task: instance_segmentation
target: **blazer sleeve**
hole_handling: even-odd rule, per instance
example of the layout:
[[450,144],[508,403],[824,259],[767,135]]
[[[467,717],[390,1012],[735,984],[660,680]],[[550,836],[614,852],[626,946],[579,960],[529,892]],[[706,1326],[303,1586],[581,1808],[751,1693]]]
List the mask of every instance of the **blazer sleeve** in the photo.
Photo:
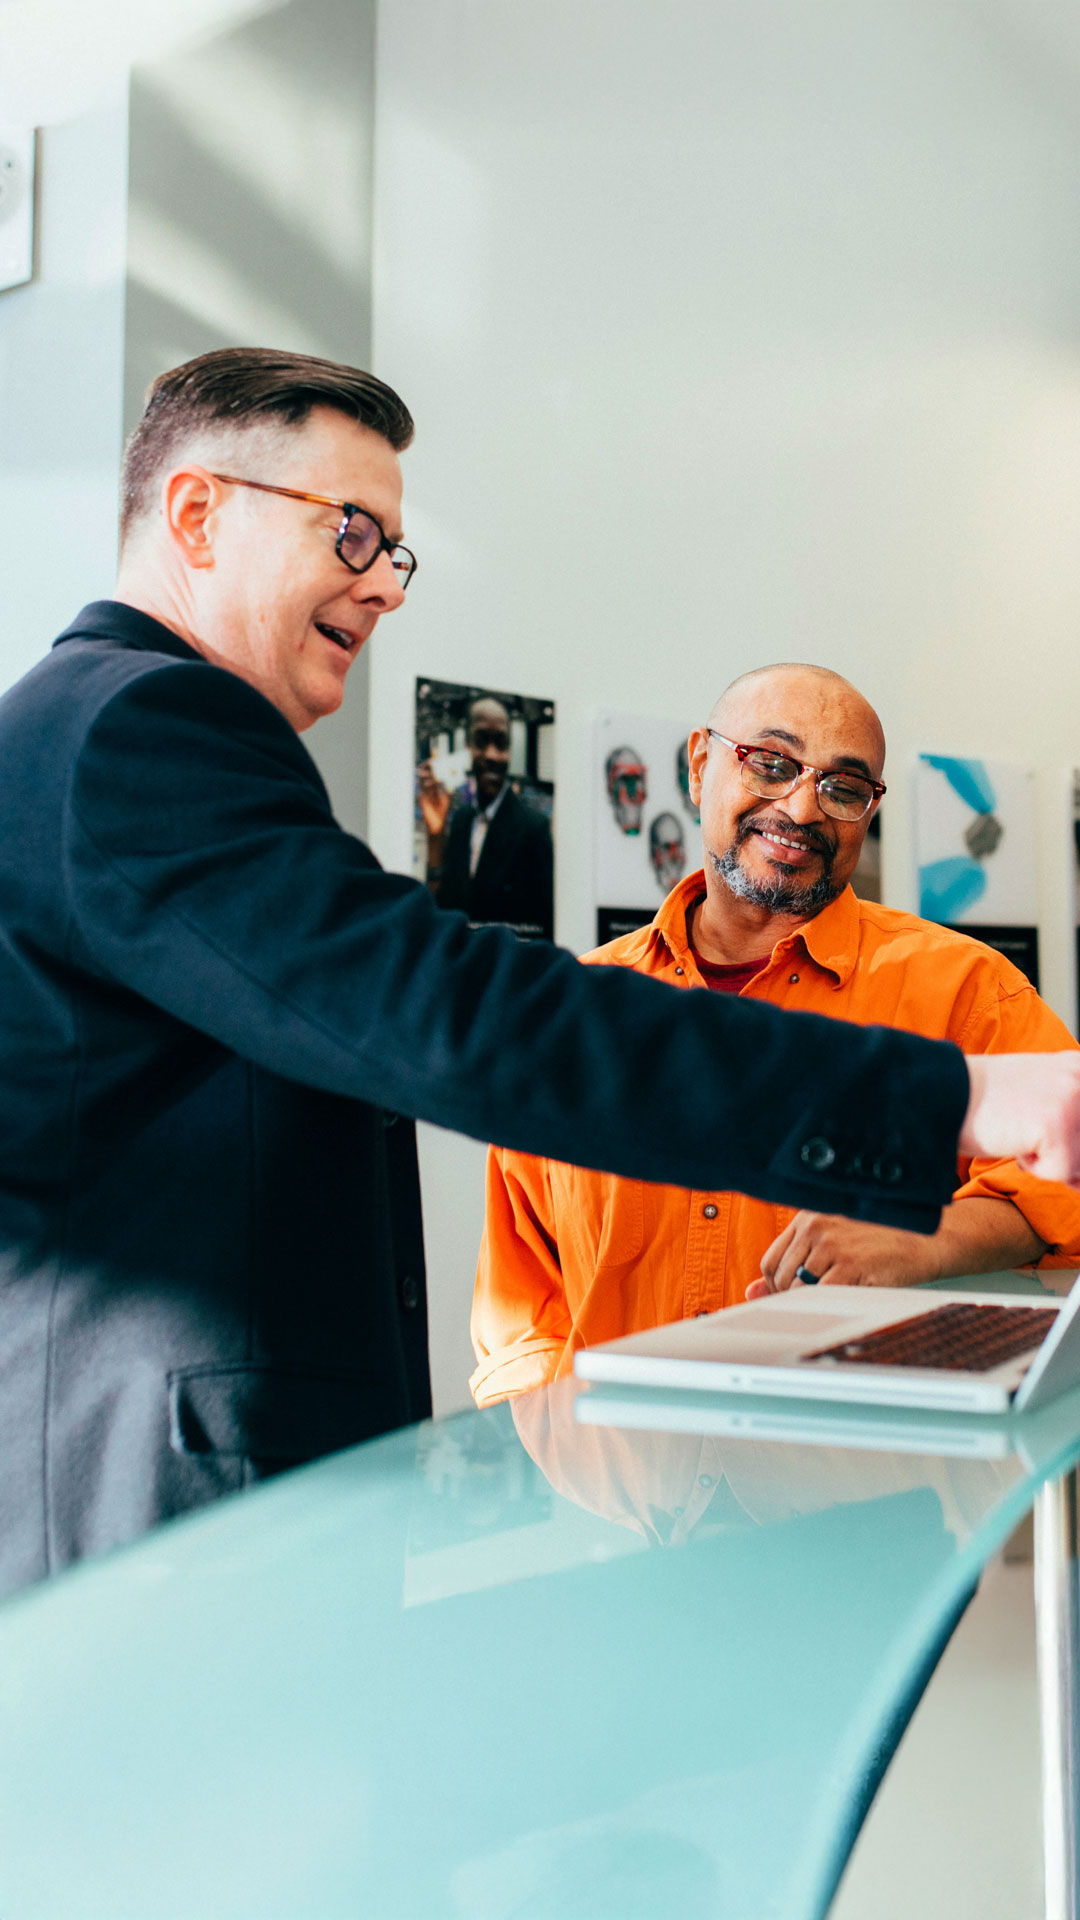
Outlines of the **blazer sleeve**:
[[471,931],[463,917],[437,910],[423,885],[383,871],[364,845],[338,827],[311,759],[277,710],[236,676],[204,662],[155,663],[103,701],[87,727],[68,785],[62,860],[75,959],[275,1073],[523,1151],[658,1182],[742,1190],[770,1200],[931,1231],[955,1185],[956,1144],[969,1093],[962,1054],[949,1044],[712,994],[688,994],[620,968],[588,967],[546,943],[523,944],[498,926]]

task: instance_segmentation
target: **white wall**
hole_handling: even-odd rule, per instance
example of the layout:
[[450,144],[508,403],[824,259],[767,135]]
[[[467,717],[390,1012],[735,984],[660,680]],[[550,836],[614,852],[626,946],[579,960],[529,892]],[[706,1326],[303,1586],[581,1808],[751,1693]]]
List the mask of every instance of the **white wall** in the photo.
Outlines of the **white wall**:
[[[906,776],[920,747],[1040,761],[1043,989],[1071,1023],[1073,1000],[1064,770],[1080,759],[1080,255],[1075,239],[1080,163],[1078,29],[1065,7],[949,0],[807,8],[800,0],[544,0],[380,0],[377,73],[374,359],[418,417],[418,442],[406,460],[408,534],[422,561],[410,604],[376,640],[372,660],[372,840],[385,861],[408,865],[410,812],[409,721],[416,672],[554,695],[557,699],[558,927],[566,944],[591,943],[589,718],[605,702],[698,718],[735,671],[776,658],[816,659],[849,674],[881,708],[895,798],[884,819],[887,898],[913,906]],[[469,1359],[463,1328],[481,1214],[479,1150],[429,1133],[424,1144],[437,1396],[460,1402]]]
[[[39,134],[39,267],[32,284],[0,296],[0,690],[20,676],[86,601],[113,591],[117,480],[123,437],[140,415],[146,388],[157,373],[191,355],[225,344],[274,344],[366,364],[370,355],[371,200],[375,0],[290,0],[231,30],[139,66],[92,109]],[[364,832],[367,800],[367,667],[363,659],[352,673],[343,709],[309,738],[344,824]],[[157,0],[147,37],[162,39],[165,25]],[[206,18],[225,10],[227,0],[198,0]]]
[[10,685],[40,657],[84,603],[112,592],[115,569],[116,478],[120,453],[127,178],[127,90],[120,87],[91,110],[62,126],[46,128],[38,137],[38,260],[35,281],[0,295],[0,688]]
[[[136,68],[131,80],[129,229],[125,351],[125,427],[129,431],[141,413],[147,386],[159,372],[201,352],[233,344],[278,346],[365,366],[370,356],[371,201],[375,0],[290,0],[223,34]],[[367,665],[363,657],[351,673],[342,709],[305,738],[327,780],[339,819],[355,832],[365,831],[367,794]]]

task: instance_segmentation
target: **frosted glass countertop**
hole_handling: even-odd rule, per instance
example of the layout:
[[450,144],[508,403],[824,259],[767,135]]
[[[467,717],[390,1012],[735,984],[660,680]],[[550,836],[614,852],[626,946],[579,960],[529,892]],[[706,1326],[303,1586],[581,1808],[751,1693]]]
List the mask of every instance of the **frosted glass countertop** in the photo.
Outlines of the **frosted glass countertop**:
[[1080,1458],[1080,1391],[1018,1420],[818,1408],[692,1394],[617,1395],[567,1382],[504,1406],[426,1423],[341,1454],[159,1530],[134,1547],[25,1594],[0,1611],[0,1914],[14,1920],[652,1920],[797,1920],[825,1913],[875,1780],[985,1562],[1030,1506],[1038,1484]]

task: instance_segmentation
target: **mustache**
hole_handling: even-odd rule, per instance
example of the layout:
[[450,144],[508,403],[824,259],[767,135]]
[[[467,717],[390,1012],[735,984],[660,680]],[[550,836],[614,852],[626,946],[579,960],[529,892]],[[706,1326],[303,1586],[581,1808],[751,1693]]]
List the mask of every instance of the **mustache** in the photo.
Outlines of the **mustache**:
[[736,833],[736,844],[741,844],[754,834],[764,831],[775,833],[786,839],[819,852],[824,860],[831,863],[836,849],[823,831],[812,825],[797,826],[783,819],[754,814],[746,817],[739,823]]

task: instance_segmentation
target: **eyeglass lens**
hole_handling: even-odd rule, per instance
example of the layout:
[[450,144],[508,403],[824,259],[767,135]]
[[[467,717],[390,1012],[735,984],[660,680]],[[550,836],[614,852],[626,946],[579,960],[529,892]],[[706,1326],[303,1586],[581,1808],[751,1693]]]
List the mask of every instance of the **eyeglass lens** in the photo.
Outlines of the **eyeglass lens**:
[[[354,571],[362,572],[373,565],[383,545],[383,535],[377,523],[366,513],[357,510],[350,518],[338,544],[339,555]],[[403,586],[407,585],[416,565],[414,557],[405,547],[396,546],[388,549],[391,562]]]
[[[838,772],[818,776],[817,795],[823,812],[834,818],[850,820],[861,818],[867,811],[874,797],[873,784],[857,775]],[[782,797],[794,790],[800,775],[799,764],[786,756],[755,750],[746,755],[742,762],[743,780],[749,789],[763,796]]]

